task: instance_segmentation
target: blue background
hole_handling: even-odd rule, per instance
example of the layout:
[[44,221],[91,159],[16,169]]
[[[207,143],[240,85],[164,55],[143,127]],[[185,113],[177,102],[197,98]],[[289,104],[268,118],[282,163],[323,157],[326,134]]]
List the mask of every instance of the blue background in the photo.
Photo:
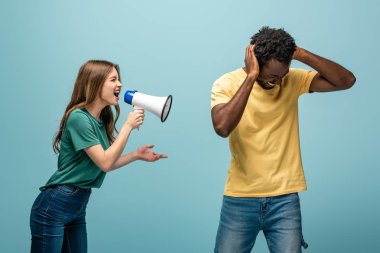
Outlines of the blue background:
[[[302,96],[300,100],[300,131],[303,162],[308,184],[308,191],[300,194],[303,213],[304,237],[311,247],[305,252],[380,252],[379,155],[380,112],[378,103],[379,85],[379,3],[358,1],[207,1],[203,0],[181,1],[19,1],[2,1],[0,10],[1,132],[1,153],[0,252],[28,252],[30,243],[29,216],[31,206],[38,193],[38,187],[44,184],[56,168],[56,158],[51,147],[52,140],[70,96],[79,67],[88,59],[106,59],[120,64],[124,91],[129,88],[157,96],[174,95],[174,105],[167,121],[163,124],[153,115],[147,113],[145,122],[140,131],[134,131],[125,151],[130,151],[141,145],[154,143],[157,151],[168,154],[171,158],[154,163],[137,162],[109,174],[100,190],[94,190],[87,211],[89,252],[212,252],[217,228],[224,185],[229,159],[228,141],[214,134],[210,117],[210,91],[212,83],[224,73],[243,66],[244,54],[250,37],[263,26],[283,27],[295,38],[298,45],[320,55],[331,59],[350,69],[358,77],[355,86],[348,91]],[[268,252],[264,236],[259,234],[254,252]],[[121,123],[131,109],[127,104],[121,104]],[[293,62],[292,67],[309,68],[298,62]]]

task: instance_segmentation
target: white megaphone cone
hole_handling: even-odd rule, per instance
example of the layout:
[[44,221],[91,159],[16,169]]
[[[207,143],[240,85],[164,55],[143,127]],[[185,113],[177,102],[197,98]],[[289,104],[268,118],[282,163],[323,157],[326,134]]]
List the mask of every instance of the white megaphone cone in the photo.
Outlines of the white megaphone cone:
[[171,108],[172,102],[172,96],[170,95],[166,97],[159,97],[148,95],[138,92],[135,90],[127,90],[125,93],[124,97],[124,101],[129,104],[134,106],[136,108],[134,109],[142,108],[142,109],[150,111],[161,119],[161,122],[164,122],[167,118],[169,114]]

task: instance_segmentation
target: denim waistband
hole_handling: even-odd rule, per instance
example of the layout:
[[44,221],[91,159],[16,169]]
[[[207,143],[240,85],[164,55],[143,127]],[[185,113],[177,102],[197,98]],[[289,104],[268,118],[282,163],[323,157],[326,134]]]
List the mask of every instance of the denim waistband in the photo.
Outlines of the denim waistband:
[[56,184],[58,185],[54,185],[47,187],[50,188],[55,188],[60,187],[62,186],[67,187],[73,190],[74,192],[74,190],[82,192],[91,192],[91,188],[82,188],[74,185],[68,184]]

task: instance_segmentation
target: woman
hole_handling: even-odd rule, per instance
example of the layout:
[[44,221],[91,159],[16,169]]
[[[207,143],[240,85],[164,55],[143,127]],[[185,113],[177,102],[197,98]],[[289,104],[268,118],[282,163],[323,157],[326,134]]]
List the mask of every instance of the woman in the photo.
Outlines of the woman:
[[[132,152],[122,155],[124,149],[131,131],[143,124],[144,116],[144,110],[129,113],[128,117],[115,138],[113,134],[116,132],[115,125],[120,111],[118,103],[121,88],[119,66],[107,61],[89,61],[80,68],[75,84],[70,103],[68,105],[61,121],[58,133],[54,140],[53,146],[54,152],[59,153],[58,160],[58,169],[44,186],[40,188],[41,192],[34,202],[31,213],[30,222],[32,237],[31,252],[87,252],[87,242],[85,214],[86,206],[93,187],[100,188],[106,173],[119,168],[136,160],[155,161],[168,156],[156,153],[150,150],[154,145],[143,146]],[[111,106],[115,108],[116,114],[115,119]]]

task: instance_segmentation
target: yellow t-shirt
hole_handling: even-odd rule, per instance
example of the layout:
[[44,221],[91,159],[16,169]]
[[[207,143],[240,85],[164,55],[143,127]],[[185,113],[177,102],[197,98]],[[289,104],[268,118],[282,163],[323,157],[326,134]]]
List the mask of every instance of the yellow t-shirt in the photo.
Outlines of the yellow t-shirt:
[[[256,82],[253,87],[242,117],[236,128],[230,133],[229,140],[231,159],[224,194],[228,196],[241,197],[267,197],[302,191],[306,190],[306,183],[302,166],[300,150],[298,120],[298,96],[309,91],[310,84],[316,73],[313,71],[297,69],[290,69],[289,73],[283,78],[281,85],[276,85],[272,90],[265,90]],[[246,78],[246,72],[240,68],[221,77],[213,83],[211,99],[211,108],[218,104],[229,102]]]

